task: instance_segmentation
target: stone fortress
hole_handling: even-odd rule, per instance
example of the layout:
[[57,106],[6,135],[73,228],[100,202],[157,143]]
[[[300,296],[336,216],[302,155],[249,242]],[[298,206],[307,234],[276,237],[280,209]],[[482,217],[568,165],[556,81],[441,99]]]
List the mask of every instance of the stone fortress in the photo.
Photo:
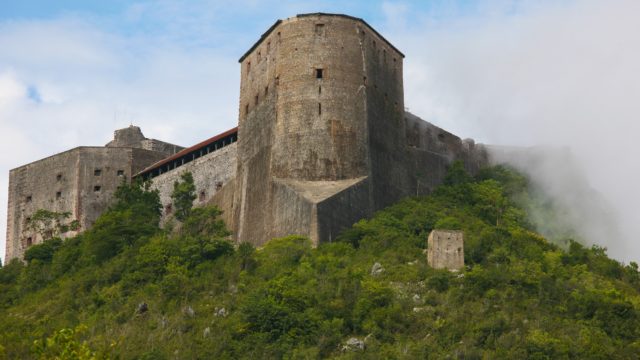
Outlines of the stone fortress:
[[341,230],[406,196],[425,195],[442,182],[448,166],[453,160],[462,160],[469,171],[474,172],[488,160],[484,147],[460,138],[405,111],[403,88],[403,54],[363,20],[346,15],[315,13],[279,20],[240,58],[241,76],[238,127],[185,149],[155,140],[146,139],[136,126],[116,131],[115,139],[104,147],[81,147],[11,170],[10,177],[6,260],[22,256],[27,247],[42,240],[24,229],[25,220],[38,208],[61,212],[68,211],[81,223],[81,231],[89,227],[107,206],[120,181],[138,177],[151,181],[153,187],[159,190],[165,218],[173,212],[170,195],[174,184],[186,170],[193,174],[197,190],[195,205],[215,204],[223,210],[223,216],[236,242],[247,241],[259,246],[271,238],[294,234],[307,236],[316,244],[335,239]]

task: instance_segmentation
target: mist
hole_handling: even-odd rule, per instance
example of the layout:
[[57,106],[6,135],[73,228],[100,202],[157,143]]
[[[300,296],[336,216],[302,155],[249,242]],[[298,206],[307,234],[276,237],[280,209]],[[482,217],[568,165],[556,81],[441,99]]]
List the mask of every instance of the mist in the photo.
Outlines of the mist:
[[558,2],[494,2],[475,9],[472,16],[448,20],[443,14],[457,9],[441,9],[440,15],[405,21],[410,10],[396,7],[389,10],[389,27],[400,48],[406,50],[405,69],[405,102],[412,112],[463,137],[472,137],[485,144],[533,146],[563,151],[535,151],[535,158],[501,156],[501,158],[530,176],[533,184],[567,210],[566,221],[572,225],[585,243],[607,247],[609,255],[624,262],[640,260],[640,243],[635,239],[640,230],[640,162],[635,159],[637,137],[640,132],[640,43],[639,1],[595,1],[587,0]]

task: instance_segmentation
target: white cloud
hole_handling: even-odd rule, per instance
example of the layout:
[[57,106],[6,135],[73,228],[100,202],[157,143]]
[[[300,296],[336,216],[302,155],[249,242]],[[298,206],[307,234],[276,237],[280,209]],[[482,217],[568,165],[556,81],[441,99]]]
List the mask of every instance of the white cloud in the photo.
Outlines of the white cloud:
[[[586,0],[581,1],[526,3],[520,7],[516,1],[499,3],[497,7],[482,8],[468,18],[460,17],[450,21],[427,18],[405,30],[391,32],[401,49],[406,50],[405,84],[406,104],[416,113],[464,137],[474,137],[482,142],[517,145],[556,145],[569,147],[580,163],[590,184],[612,204],[618,214],[623,242],[614,242],[596,235],[591,241],[610,247],[610,254],[627,261],[640,259],[640,244],[635,239],[640,230],[640,192],[636,186],[640,181],[640,163],[634,159],[637,135],[640,131],[640,43],[636,38],[640,31],[637,15],[640,11],[640,2],[629,0],[604,1]],[[542,175],[553,178],[553,172]]]

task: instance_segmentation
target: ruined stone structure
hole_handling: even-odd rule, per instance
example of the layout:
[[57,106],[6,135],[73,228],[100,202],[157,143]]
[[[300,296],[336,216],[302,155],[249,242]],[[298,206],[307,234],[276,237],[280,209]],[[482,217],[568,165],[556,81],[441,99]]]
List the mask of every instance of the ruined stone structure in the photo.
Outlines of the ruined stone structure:
[[433,230],[428,237],[427,259],[430,266],[436,269],[461,270],[464,266],[464,235],[462,231],[444,230]]
[[[293,234],[308,236],[314,244],[335,239],[342,229],[403,197],[427,194],[443,180],[448,164],[457,159],[462,160],[469,171],[474,172],[487,161],[485,151],[470,140],[465,141],[405,111],[403,88],[403,54],[363,20],[345,15],[315,13],[300,15],[284,20],[279,20],[240,58],[241,80],[238,127],[200,143],[144,168],[136,175],[152,181],[152,186],[160,191],[165,217],[171,215],[172,207],[170,195],[175,181],[187,170],[193,174],[198,193],[194,204],[216,204],[224,211],[223,216],[237,241],[244,241],[259,245],[272,238]],[[142,143],[150,150],[165,149],[163,144],[121,136],[113,142],[119,146]]]
[[[144,137],[140,129],[132,126],[115,132],[114,140],[104,147],[78,147],[17,168],[10,171],[6,245],[6,262],[15,257],[21,258],[28,247],[42,242],[41,235],[25,230],[25,224],[37,210],[42,209],[63,213],[67,212],[71,213],[71,218],[79,221],[81,231],[91,226],[97,218],[108,206],[118,185],[123,181],[130,181],[132,176],[149,165],[183,148]],[[75,235],[74,231],[62,236]]]

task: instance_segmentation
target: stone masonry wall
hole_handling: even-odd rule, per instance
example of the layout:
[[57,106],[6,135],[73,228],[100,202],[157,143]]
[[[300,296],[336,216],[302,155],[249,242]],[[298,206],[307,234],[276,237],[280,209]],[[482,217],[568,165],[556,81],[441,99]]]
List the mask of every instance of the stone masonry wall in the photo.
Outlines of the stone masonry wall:
[[172,211],[172,201],[171,196],[174,182],[180,181],[180,176],[186,172],[191,172],[193,176],[196,189],[196,198],[194,202],[195,206],[207,203],[235,176],[236,169],[237,143],[233,143],[213,152],[198,158],[175,169],[157,176],[152,179],[152,189],[157,189],[160,193],[160,199],[163,206],[163,216],[166,218]]

